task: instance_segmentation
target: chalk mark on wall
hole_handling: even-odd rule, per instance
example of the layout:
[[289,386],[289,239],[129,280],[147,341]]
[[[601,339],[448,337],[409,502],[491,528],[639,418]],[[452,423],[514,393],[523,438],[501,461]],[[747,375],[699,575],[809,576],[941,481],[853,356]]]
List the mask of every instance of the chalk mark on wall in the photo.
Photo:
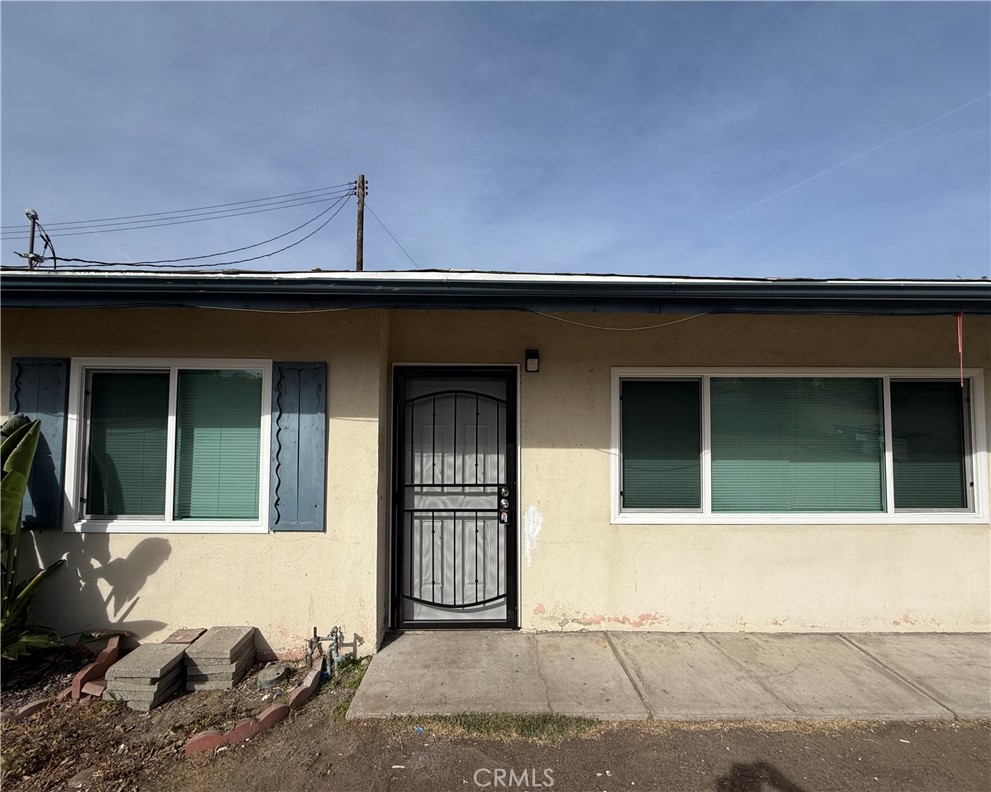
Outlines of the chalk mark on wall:
[[543,516],[534,504],[529,506],[524,514],[524,535],[525,541],[524,552],[528,568],[532,565],[532,551],[536,548],[537,539],[543,527]]

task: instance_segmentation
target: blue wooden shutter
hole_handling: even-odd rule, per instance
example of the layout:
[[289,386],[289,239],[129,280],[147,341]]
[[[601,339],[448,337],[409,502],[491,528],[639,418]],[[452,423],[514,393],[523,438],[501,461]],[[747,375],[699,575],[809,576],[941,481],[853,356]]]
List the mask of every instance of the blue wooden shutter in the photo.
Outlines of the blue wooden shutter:
[[65,461],[66,416],[68,389],[69,360],[61,358],[43,358],[15,357],[12,361],[10,385],[10,415],[20,413],[41,421],[41,432],[22,512],[22,526],[27,529],[59,528],[61,523]]
[[274,362],[273,368],[270,518],[270,526],[272,531],[323,531],[326,507],[326,363]]

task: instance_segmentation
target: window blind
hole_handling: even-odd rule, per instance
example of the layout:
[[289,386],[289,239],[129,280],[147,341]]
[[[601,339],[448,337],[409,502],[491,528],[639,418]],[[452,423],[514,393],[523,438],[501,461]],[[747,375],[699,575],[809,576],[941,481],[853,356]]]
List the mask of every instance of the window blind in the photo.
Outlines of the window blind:
[[260,447],[260,421],[262,376],[260,372],[233,370],[180,370],[178,374],[176,465],[175,482],[175,519],[254,519],[258,517]]
[[133,373],[111,372],[93,372],[89,381],[90,401],[89,444],[86,481],[86,513],[96,516],[164,516],[167,448],[167,426],[170,376],[167,371]]
[[964,388],[954,381],[894,381],[890,382],[895,507],[910,509],[945,509],[964,508],[968,506],[965,454]]
[[663,509],[701,509],[701,383],[697,380],[658,380],[648,381],[626,380],[622,382],[622,504],[624,508]]
[[842,378],[712,378],[711,387],[712,512],[876,512],[884,510],[882,391],[880,379]]

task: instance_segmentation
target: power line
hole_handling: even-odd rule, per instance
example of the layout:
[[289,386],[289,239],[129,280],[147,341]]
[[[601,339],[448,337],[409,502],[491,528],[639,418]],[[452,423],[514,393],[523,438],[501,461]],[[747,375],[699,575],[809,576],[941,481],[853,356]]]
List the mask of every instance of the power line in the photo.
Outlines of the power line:
[[[164,219],[143,225],[132,225],[120,228],[106,228],[86,231],[78,230],[71,230],[65,233],[59,233],[60,237],[108,233],[156,228],[214,220],[220,220],[235,217],[274,211],[330,201],[353,194],[352,190],[311,200],[299,200],[295,203],[260,209],[224,210],[224,214],[217,212],[205,213],[213,216],[201,217],[193,217],[193,219]],[[13,236],[8,232],[0,238],[7,240],[22,240],[28,238],[23,232]]]
[[[198,265],[199,268],[228,266],[236,264],[240,264],[258,260],[272,256],[285,251],[300,244],[317,233],[329,224],[340,212],[346,206],[351,194],[347,194],[334,213],[316,228],[298,240],[275,251],[257,256],[231,261],[215,262]],[[79,261],[90,265],[116,267],[148,266],[154,268],[167,268],[174,267],[176,262],[181,261],[181,259],[174,260],[170,263],[130,262],[106,262],[89,260],[61,259],[70,262]],[[332,207],[328,207],[321,215],[329,211]],[[192,257],[184,260],[191,260],[199,257]],[[210,256],[222,255],[218,253]]]
[[[342,188],[353,188],[354,181],[326,187],[262,198],[205,206],[162,212],[156,212],[126,216],[103,218],[81,221],[70,221],[60,222],[49,224],[53,228],[74,225],[87,225],[112,221],[151,217],[164,215],[179,214],[223,207],[257,203],[296,196],[302,196],[311,193],[319,193]],[[3,225],[0,229],[19,228],[19,225]]]
[[36,224],[40,232],[44,245],[42,253],[42,261],[45,260],[44,253],[50,248],[52,252],[53,270],[57,268],[58,258],[54,245],[49,235],[46,230],[39,221],[35,220]]
[[140,223],[162,223],[175,220],[212,215],[222,216],[231,213],[249,212],[260,207],[268,207],[285,208],[281,205],[290,206],[316,202],[322,200],[329,200],[340,195],[348,194],[353,188],[337,190],[324,194],[264,202],[258,202],[240,209],[224,209],[198,212],[190,210],[185,214],[178,214],[174,217],[163,217],[156,220],[134,220],[92,225],[75,225],[70,227],[64,226],[55,230],[75,231],[81,228],[101,228],[106,227],[132,225]]
[[[120,262],[120,266],[133,266],[159,264],[167,264],[211,258],[235,253],[260,246],[285,237],[297,231],[314,222],[322,216],[333,209],[336,204],[332,204],[317,215],[304,223],[286,232],[258,243],[216,253],[165,260],[157,260],[141,262]],[[104,265],[109,264],[106,262],[74,258],[61,259],[65,262],[73,262]],[[337,204],[349,197],[351,192],[337,199]]]
[[644,326],[626,327],[616,327],[587,324],[531,309],[523,309],[527,312],[557,321],[581,327],[588,329],[610,331],[642,331],[660,328],[692,320],[711,314],[713,312],[705,312],[678,319],[663,323]]
[[370,206],[366,200],[364,206],[368,208],[371,213],[386,232],[393,240],[411,262],[417,270],[419,267],[410,255],[391,232],[385,225]]

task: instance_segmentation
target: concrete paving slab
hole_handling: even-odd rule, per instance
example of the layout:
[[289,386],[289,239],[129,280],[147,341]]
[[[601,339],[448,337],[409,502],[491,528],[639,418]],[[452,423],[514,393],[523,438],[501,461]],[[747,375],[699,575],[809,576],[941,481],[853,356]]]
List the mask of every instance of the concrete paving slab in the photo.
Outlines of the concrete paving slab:
[[876,662],[837,634],[747,634],[711,633],[704,636],[791,710],[796,719],[952,720],[953,714]]
[[374,656],[347,715],[350,719],[474,712],[563,713],[610,719],[653,717],[662,720],[734,721],[739,720],[949,720],[958,717],[989,717],[979,705],[987,700],[991,636],[892,634],[873,637],[812,634],[540,633],[479,631],[401,634]]
[[163,692],[160,696],[151,701],[140,701],[130,700],[126,702],[127,708],[142,712],[148,712],[152,709],[173,698],[177,693],[178,689]]
[[239,672],[228,674],[220,674],[216,675],[208,674],[187,674],[187,681],[194,682],[213,682],[224,683],[230,688],[246,675],[246,669]]
[[206,628],[184,628],[175,631],[168,637],[162,643],[187,644],[191,644],[206,632]]
[[250,666],[245,666],[232,673],[216,674],[188,673],[186,677],[187,681],[199,683],[204,682],[214,682],[226,685],[228,687],[232,687],[247,675]]
[[160,644],[146,643],[139,646],[108,669],[105,676],[107,680],[125,677],[132,678],[139,678],[158,679],[181,662],[187,646],[175,644]]
[[614,632],[609,634],[609,639],[643,697],[652,717],[659,720],[688,721],[786,719],[795,717],[794,711],[700,633],[672,633]]
[[547,689],[538,671],[535,635],[516,632],[475,631],[471,632],[405,633],[381,649],[373,658],[348,711],[348,718],[381,718],[397,715],[453,714],[471,712],[543,713],[551,711]]
[[205,691],[228,690],[233,688],[240,680],[235,681],[227,680],[187,680],[184,688],[188,691]]
[[250,641],[253,641],[254,627],[248,626],[223,626],[209,628],[207,632],[187,647],[187,657],[195,661],[216,660],[223,663],[233,663]]
[[609,643],[605,632],[588,633],[539,633],[535,635],[538,671],[544,683],[550,711],[561,714],[576,715],[608,720],[640,720],[648,718],[648,711]]
[[237,658],[235,662],[229,663],[207,663],[187,658],[185,665],[188,674],[205,675],[228,676],[242,674],[254,664],[255,656],[253,651]]
[[113,692],[119,692],[125,694],[132,692],[160,689],[178,681],[184,670],[182,664],[177,664],[175,668],[157,679],[135,678],[123,677],[107,680],[107,689]]
[[991,719],[991,633],[939,633],[910,634],[860,633],[843,636],[877,660],[927,693],[962,719]]
[[182,687],[181,682],[175,682],[160,689],[150,689],[143,691],[136,691],[124,693],[118,692],[112,692],[108,690],[107,694],[110,698],[127,702],[157,703],[175,695]]

